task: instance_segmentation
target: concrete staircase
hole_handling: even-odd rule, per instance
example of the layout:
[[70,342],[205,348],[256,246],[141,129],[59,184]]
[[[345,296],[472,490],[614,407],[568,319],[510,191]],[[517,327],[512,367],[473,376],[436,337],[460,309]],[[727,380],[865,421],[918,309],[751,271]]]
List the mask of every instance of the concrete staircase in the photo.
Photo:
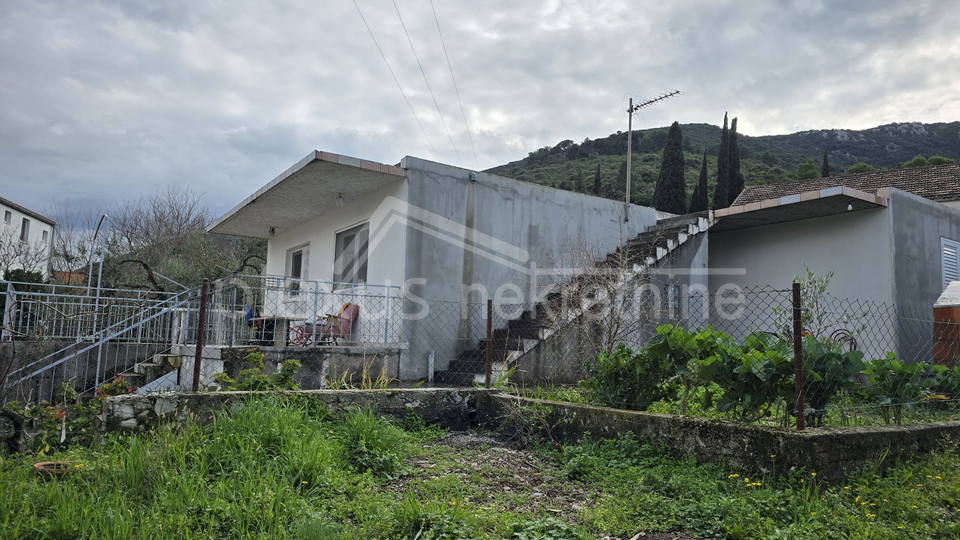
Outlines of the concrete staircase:
[[[574,321],[597,303],[596,290],[591,286],[597,284],[597,273],[586,272],[563,284],[560,290],[547,295],[544,302],[537,304],[536,311],[526,310],[516,319],[510,320],[505,328],[494,329],[492,336],[492,382],[504,379],[521,363],[521,359],[564,328],[565,323]],[[706,211],[662,219],[639,235],[629,240],[596,264],[597,269],[626,270],[615,288],[621,290],[639,276],[644,276],[647,269],[662,265],[668,257],[692,238],[707,231],[713,224],[712,212]],[[475,349],[466,350],[450,363],[448,370],[436,374],[435,380],[442,384],[467,385],[483,384],[485,380],[486,362],[486,339],[482,339]],[[558,304],[565,299],[581,307],[562,309]]]
[[184,360],[180,354],[172,354],[168,353],[154,354],[149,360],[136,363],[130,371],[120,374],[132,386],[137,388],[138,394],[179,389],[178,370]]

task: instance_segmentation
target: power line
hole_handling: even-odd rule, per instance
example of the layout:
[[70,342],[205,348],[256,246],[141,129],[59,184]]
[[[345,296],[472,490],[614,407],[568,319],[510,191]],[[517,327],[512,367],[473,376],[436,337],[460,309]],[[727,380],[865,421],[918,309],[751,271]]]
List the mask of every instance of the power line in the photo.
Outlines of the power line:
[[462,167],[462,161],[459,154],[446,123],[434,94],[426,76],[423,68],[409,34],[406,28],[399,10],[396,0],[392,0],[402,27],[410,45],[429,92],[430,92],[432,98],[441,120],[443,126],[446,132],[460,164]]
[[478,170],[480,168],[476,150],[465,114],[464,110],[450,61],[445,45],[436,11],[432,0],[430,0],[431,8],[432,8],[443,50],[448,66],[456,93],[466,129],[475,158]]
[[375,44],[389,71],[409,108],[436,158],[439,160],[439,155],[434,147],[416,113],[405,93],[398,79],[389,64],[371,29],[362,13],[356,0],[352,0],[363,22]]

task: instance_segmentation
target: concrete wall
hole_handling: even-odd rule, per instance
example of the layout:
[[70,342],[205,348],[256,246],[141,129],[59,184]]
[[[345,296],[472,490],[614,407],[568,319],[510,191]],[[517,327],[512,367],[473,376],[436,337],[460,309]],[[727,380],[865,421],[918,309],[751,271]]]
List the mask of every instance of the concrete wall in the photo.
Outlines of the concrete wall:
[[899,351],[907,360],[932,360],[933,329],[932,325],[933,305],[944,290],[943,283],[941,252],[941,237],[960,242],[960,210],[943,205],[900,190],[892,189],[890,195],[890,207],[893,223],[895,298],[897,309],[904,317],[898,329]]
[[[26,261],[8,260],[0,260],[0,275],[6,269],[1,265],[7,265],[11,268],[22,268],[29,271],[41,272],[45,278],[49,276],[50,259],[53,242],[53,225],[41,221],[30,215],[25,214],[10,206],[0,203],[0,243],[20,242],[23,219],[29,220],[29,226],[27,243],[29,255]],[[5,218],[8,211],[11,217],[8,223]],[[24,262],[29,263],[30,268],[24,268]],[[46,232],[47,240],[42,238]]]
[[[534,296],[532,285],[543,270],[552,268],[585,245],[599,257],[613,251],[625,239],[635,236],[657,221],[654,209],[631,205],[629,222],[623,223],[623,203],[483,173],[478,173],[407,156],[401,164],[407,171],[409,184],[408,201],[411,207],[426,211],[433,222],[417,228],[409,227],[407,236],[406,278],[423,280],[407,288],[413,295],[434,302],[461,303],[465,287],[474,287],[466,298],[469,303],[482,303],[491,297],[497,304],[523,304]],[[436,370],[444,370],[453,358],[484,336],[476,331],[483,328],[483,322],[471,319],[482,315],[482,310],[472,309],[467,320],[458,317],[430,318],[406,323],[405,334],[411,337],[409,355],[401,367],[401,378],[425,377],[429,351],[435,351]],[[408,311],[419,312],[419,305],[409,304]]]
[[[852,299],[885,305],[889,311],[894,306],[894,259],[890,208],[879,208],[825,217],[710,234],[710,269],[744,269],[743,275],[711,275],[709,279],[711,292],[729,283],[744,288],[769,287],[788,291],[795,275],[805,275],[804,263],[819,276],[835,272],[827,291],[840,299]],[[756,330],[773,331],[775,324],[772,308],[777,302],[789,306],[789,294],[748,294],[745,316],[726,320],[712,310],[711,322],[719,329],[740,335]],[[893,318],[887,313],[874,310],[861,322],[868,325],[860,345],[868,358],[895,349]]]
[[950,201],[946,202],[940,203],[951,208],[958,209],[960,209],[960,201]]
[[272,347],[240,347],[221,350],[223,365],[222,371],[231,377],[236,378],[240,371],[248,367],[243,357],[256,350],[264,354],[265,373],[274,373],[280,364],[289,358],[301,361],[301,368],[293,379],[302,390],[320,389],[327,386],[327,381],[345,381],[356,385],[360,384],[364,373],[374,380],[383,374],[392,380],[397,378],[398,374],[401,350],[395,347],[334,347],[320,348],[288,347],[284,348]]

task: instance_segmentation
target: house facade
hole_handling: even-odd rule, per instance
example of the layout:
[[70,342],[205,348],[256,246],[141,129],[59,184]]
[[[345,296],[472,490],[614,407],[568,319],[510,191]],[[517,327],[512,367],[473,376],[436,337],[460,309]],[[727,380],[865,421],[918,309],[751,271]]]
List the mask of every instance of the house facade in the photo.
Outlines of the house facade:
[[889,350],[909,359],[930,359],[933,340],[932,307],[949,283],[959,279],[960,257],[960,164],[818,179],[814,181],[747,188],[730,208],[715,211],[717,224],[710,230],[710,268],[743,268],[741,275],[711,276],[711,289],[726,281],[741,287],[787,286],[795,275],[803,275],[806,267],[821,277],[833,272],[828,291],[836,300],[835,305],[845,305],[846,319],[835,318],[835,329],[859,330],[861,348],[869,357],[880,357]]
[[263,306],[264,312],[281,312],[292,297],[306,297],[304,289],[324,287],[324,305],[308,306],[307,319],[333,312],[346,300],[360,304],[360,332],[369,338],[385,331],[381,297],[398,296],[403,314],[400,332],[407,344],[398,372],[401,379],[428,378],[431,370],[442,371],[466,349],[472,348],[484,335],[485,313],[476,307],[491,299],[504,310],[504,318],[518,317],[537,296],[540,285],[556,278],[572,260],[586,252],[602,257],[657,222],[657,213],[652,209],[464,169],[407,156],[396,167],[319,151],[312,153],[217,220],[209,231],[268,239],[267,276],[281,276],[290,295]]
[[0,224],[0,277],[5,270],[18,269],[41,273],[45,280],[49,275],[55,221],[6,199],[0,197],[0,212],[3,220]]

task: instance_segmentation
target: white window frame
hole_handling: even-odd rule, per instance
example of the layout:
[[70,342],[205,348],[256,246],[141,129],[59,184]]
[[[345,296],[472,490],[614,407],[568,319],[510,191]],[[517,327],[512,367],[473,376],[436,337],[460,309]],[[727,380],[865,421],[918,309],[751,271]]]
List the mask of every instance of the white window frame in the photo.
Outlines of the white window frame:
[[[301,287],[300,286],[301,281],[306,280],[308,275],[309,259],[309,243],[288,249],[285,264],[286,269],[285,274],[288,279],[287,290],[293,296],[297,295]],[[295,265],[299,256],[299,268]]]
[[942,269],[943,287],[945,290],[951,281],[960,281],[960,242],[941,237],[941,257]]
[[363,285],[367,284],[369,249],[369,220],[337,232],[335,237],[334,268],[333,280],[337,289],[351,288],[358,285]]
[[4,210],[4,223],[8,225],[12,225],[12,211],[8,210]]
[[20,239],[21,242],[29,242],[30,220],[27,218],[23,218],[21,226]]
[[49,234],[47,230],[43,230],[41,234],[41,238],[43,243],[47,243],[49,239]]

